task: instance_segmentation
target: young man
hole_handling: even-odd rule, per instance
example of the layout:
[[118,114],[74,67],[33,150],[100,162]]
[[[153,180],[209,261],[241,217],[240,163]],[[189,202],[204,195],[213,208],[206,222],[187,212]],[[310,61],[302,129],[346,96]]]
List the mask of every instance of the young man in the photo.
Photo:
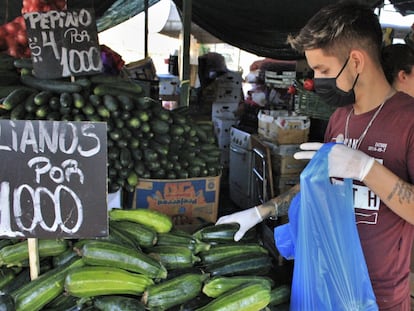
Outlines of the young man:
[[[354,202],[356,221],[370,277],[380,310],[410,311],[410,256],[414,233],[414,188],[412,184],[414,177],[414,99],[405,93],[395,91],[388,82],[384,74],[381,64],[382,31],[377,17],[370,8],[357,3],[341,2],[323,8],[308,22],[296,37],[290,37],[289,42],[293,48],[304,53],[310,67],[314,70],[315,90],[327,103],[338,107],[331,117],[325,135],[325,142],[334,141],[341,136],[341,142],[332,148],[328,159],[330,176],[340,178],[352,178],[354,182]],[[246,231],[264,219],[278,213],[279,197],[261,205],[233,214],[221,217],[217,223],[238,222],[241,228],[234,239],[240,239]],[[321,143],[305,143],[302,147],[311,151],[296,153],[295,158],[310,158]],[[283,208],[287,203],[292,194],[282,197]]]
[[393,44],[387,46],[383,48],[382,53],[382,64],[385,75],[388,81],[396,90],[404,92],[414,97],[414,72],[413,68],[414,64],[414,50],[409,45],[405,44]]

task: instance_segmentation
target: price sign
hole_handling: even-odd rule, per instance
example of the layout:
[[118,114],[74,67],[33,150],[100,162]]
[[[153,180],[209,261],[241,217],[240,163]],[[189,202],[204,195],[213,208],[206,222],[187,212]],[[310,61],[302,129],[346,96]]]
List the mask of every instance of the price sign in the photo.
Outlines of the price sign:
[[83,238],[104,236],[108,235],[107,194],[107,128],[105,122],[67,122],[32,120],[0,120],[0,237],[57,238]]
[[47,79],[98,73],[102,72],[103,67],[99,47],[95,18],[93,10],[87,9],[74,10],[39,12],[32,12],[24,14],[26,25],[29,45],[31,52],[35,76]]

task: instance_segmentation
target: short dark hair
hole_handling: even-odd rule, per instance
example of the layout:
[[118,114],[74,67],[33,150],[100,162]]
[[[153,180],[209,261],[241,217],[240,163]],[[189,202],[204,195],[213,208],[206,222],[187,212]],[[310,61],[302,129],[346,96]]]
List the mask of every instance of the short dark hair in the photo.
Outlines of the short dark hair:
[[324,7],[312,17],[302,29],[296,37],[292,36],[288,36],[288,42],[293,48],[301,53],[307,50],[320,48],[330,55],[338,55],[345,59],[348,55],[351,49],[355,48],[364,49],[376,62],[380,63],[382,40],[382,29],[378,17],[372,8],[359,2],[351,1],[332,4]]
[[414,65],[414,49],[406,44],[393,44],[384,47],[382,51],[382,65],[385,76],[389,83],[392,84],[400,71],[403,70],[405,73],[410,74]]

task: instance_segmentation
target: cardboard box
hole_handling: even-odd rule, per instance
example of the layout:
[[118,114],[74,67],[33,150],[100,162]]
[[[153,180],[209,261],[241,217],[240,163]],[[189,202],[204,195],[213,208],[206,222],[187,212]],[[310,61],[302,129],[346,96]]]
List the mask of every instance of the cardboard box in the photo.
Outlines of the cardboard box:
[[214,102],[212,105],[212,120],[217,119],[215,118],[227,119],[231,119],[235,120],[239,119],[238,113],[239,107],[239,102],[228,102],[224,103],[220,102]]
[[159,211],[168,215],[174,218],[183,217],[190,219],[200,218],[208,222],[215,222],[217,219],[218,206],[219,202],[220,182],[221,175],[212,177],[206,177],[183,179],[166,180],[162,179],[140,179],[135,192],[133,208],[147,208]]
[[309,117],[296,115],[283,110],[260,110],[258,114],[258,133],[263,139],[278,143],[279,144],[299,144],[307,141],[310,128],[310,121]]
[[273,173],[281,175],[288,174],[300,174],[307,164],[307,161],[300,160],[296,160],[292,155],[286,155],[284,156],[276,154],[272,156],[272,167]]
[[283,175],[276,175],[274,178],[274,184],[276,195],[282,194],[283,193],[287,191],[293,186],[299,183],[300,183],[300,174],[287,174]]
[[272,161],[272,168],[273,174],[277,175],[294,174],[300,174],[305,167],[309,161],[300,160],[296,160],[293,155],[300,150],[300,144],[294,144],[278,145],[271,142],[263,142],[270,148]]
[[237,125],[238,121],[239,120],[231,119],[230,119],[217,118],[213,119],[214,132],[217,139],[218,145],[220,149],[229,148],[230,142],[230,134],[232,126]]
[[159,95],[175,95],[179,93],[180,85],[180,80],[178,76],[177,76],[166,74],[162,75],[158,75],[159,83]]

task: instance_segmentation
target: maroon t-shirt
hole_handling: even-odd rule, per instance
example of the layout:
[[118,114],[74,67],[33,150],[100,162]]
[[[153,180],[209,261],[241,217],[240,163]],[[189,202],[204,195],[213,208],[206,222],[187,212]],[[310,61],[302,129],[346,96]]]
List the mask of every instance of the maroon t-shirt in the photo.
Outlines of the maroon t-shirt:
[[[369,189],[361,183],[354,181],[354,203],[357,226],[369,273],[379,308],[390,308],[400,303],[410,295],[410,258],[414,235],[414,226],[402,219],[390,209]],[[404,93],[399,92],[387,101],[369,129],[358,149],[375,158],[402,179],[411,183],[414,179],[414,99]],[[360,115],[355,115],[351,113],[348,126],[349,138],[345,143],[350,146],[357,146],[357,141],[375,113],[376,109]],[[346,120],[353,106],[338,108],[331,117],[325,135],[325,142],[331,141],[339,134],[345,134]]]

